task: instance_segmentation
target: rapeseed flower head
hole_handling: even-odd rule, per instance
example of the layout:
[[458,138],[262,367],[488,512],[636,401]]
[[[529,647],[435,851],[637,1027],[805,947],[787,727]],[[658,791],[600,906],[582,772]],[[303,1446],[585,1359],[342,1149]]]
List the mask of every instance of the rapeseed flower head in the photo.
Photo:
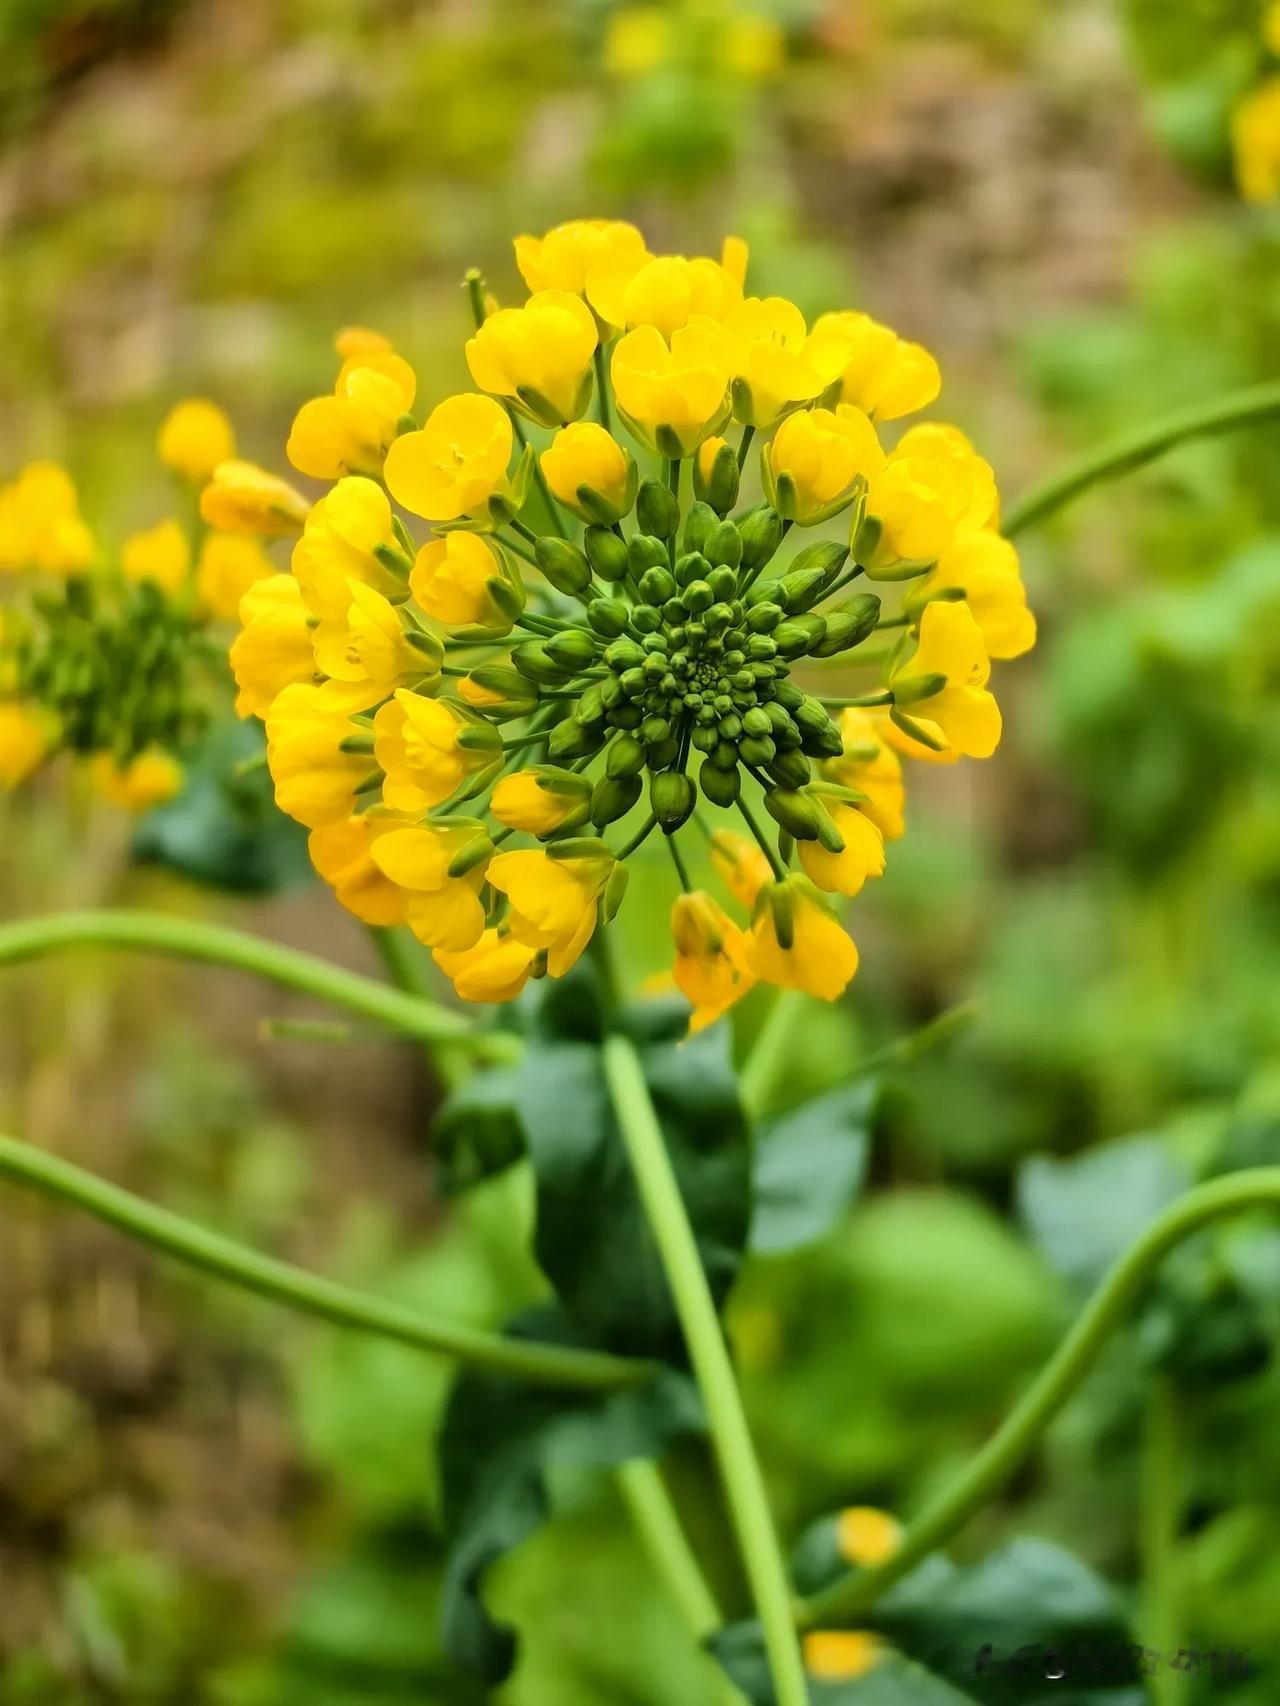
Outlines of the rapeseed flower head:
[[320,480],[335,480],[346,474],[380,475],[386,455],[413,403],[416,391],[416,377],[406,361],[393,353],[364,352],[346,361],[340,371],[332,395],[316,398],[304,404],[295,418],[286,448],[289,461],[300,472]]
[[284,537],[301,531],[310,507],[306,499],[284,480],[247,461],[232,459],[218,464],[201,494],[200,514],[212,528],[231,533],[243,533],[265,537]]
[[183,400],[174,405],[162,423],[157,436],[156,448],[160,461],[193,484],[202,485],[209,480],[218,464],[233,459],[236,451],[235,433],[231,421],[220,407],[208,399],[196,397]]
[[411,512],[433,522],[489,519],[493,503],[510,495],[508,472],[514,433],[509,415],[493,398],[465,392],[436,406],[421,429],[405,433],[394,442],[387,456],[384,475],[391,496]]
[[591,364],[597,343],[596,321],[582,298],[570,292],[552,290],[535,293],[523,308],[500,310],[486,318],[466,346],[466,358],[473,380],[482,390],[507,399],[522,413],[546,426],[564,425],[581,417],[591,397]]
[[123,763],[107,752],[99,753],[90,760],[89,773],[94,790],[108,802],[124,810],[139,813],[149,810],[171,798],[180,791],[183,781],[183,768],[172,754],[161,749],[152,748]]
[[148,581],[170,596],[176,596],[187,582],[191,564],[190,546],[185,531],[176,519],[169,518],[148,529],[136,532],[125,539],[121,549],[121,568],[126,579],[139,583]]

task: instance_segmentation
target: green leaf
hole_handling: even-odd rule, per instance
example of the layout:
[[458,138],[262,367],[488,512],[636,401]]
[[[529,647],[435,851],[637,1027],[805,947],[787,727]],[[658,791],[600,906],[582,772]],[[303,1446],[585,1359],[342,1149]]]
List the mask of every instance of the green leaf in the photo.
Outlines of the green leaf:
[[460,1191],[511,1166],[525,1153],[525,1135],[519,1112],[520,1080],[515,1069],[499,1069],[475,1073],[449,1094],[432,1124],[431,1148],[440,1167],[445,1188],[452,1192]]
[[[974,1706],[974,1697],[955,1688],[947,1681],[900,1654],[890,1652],[866,1675],[844,1682],[809,1680],[808,1695],[812,1706]],[[722,1628],[709,1644],[734,1683],[752,1706],[776,1706],[776,1697],[769,1674],[759,1623],[748,1621]]]
[[864,1079],[830,1091],[767,1123],[757,1136],[753,1173],[754,1208],[749,1245],[754,1254],[774,1254],[800,1249],[819,1241],[848,1211],[858,1194],[866,1171],[872,1121],[881,1089],[877,1079]]
[[[491,1620],[480,1597],[486,1569],[543,1523],[549,1508],[546,1477],[551,1468],[567,1465],[602,1467],[659,1454],[673,1438],[702,1430],[702,1415],[695,1388],[685,1376],[667,1370],[644,1388],[601,1398],[534,1387],[484,1372],[462,1372],[451,1395],[438,1446],[446,1528],[451,1546],[441,1598],[445,1645],[456,1662],[493,1685],[504,1679],[515,1664],[515,1632]],[[541,1338],[567,1338],[563,1322],[541,1309],[520,1324]]]
[[136,862],[160,866],[204,886],[244,894],[266,894],[314,879],[304,831],[276,808],[269,776],[263,768],[238,777],[235,767],[261,752],[261,734],[250,725],[229,719],[212,727],[186,766],[186,781],[181,793],[139,820],[131,851]]

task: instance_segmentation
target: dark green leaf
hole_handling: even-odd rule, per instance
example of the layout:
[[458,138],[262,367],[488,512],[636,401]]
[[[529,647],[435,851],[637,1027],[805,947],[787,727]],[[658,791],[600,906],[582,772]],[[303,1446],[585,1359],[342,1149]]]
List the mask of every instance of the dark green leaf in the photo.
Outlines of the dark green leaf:
[[524,1132],[519,1113],[520,1078],[514,1069],[498,1069],[473,1074],[449,1094],[432,1124],[431,1147],[441,1168],[446,1189],[459,1191],[510,1166],[524,1154]]
[[863,1079],[832,1090],[767,1123],[757,1137],[753,1174],[754,1208],[749,1245],[754,1253],[773,1254],[799,1249],[819,1241],[849,1211],[865,1176],[871,1125],[881,1088],[877,1079]]
[[[900,1654],[889,1653],[865,1676],[842,1682],[810,1680],[808,1692],[812,1706],[974,1706],[974,1698]],[[776,1696],[772,1686],[759,1624],[751,1620],[721,1629],[709,1644],[727,1673],[752,1706],[776,1706]]]

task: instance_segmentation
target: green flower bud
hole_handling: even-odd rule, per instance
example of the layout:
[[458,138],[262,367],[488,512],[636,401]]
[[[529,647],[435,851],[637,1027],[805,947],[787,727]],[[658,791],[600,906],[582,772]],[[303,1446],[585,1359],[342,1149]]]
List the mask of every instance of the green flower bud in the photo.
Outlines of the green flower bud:
[[648,768],[654,772],[666,771],[675,764],[679,756],[679,742],[675,736],[669,736],[666,740],[660,741],[650,746],[647,752],[646,761]]
[[697,501],[690,508],[686,516],[681,535],[681,546],[684,553],[701,552],[718,524],[719,516],[710,505],[702,501]]
[[543,642],[547,656],[556,664],[573,673],[586,667],[594,661],[597,655],[596,646],[590,634],[582,628],[572,627],[550,636]]
[[669,561],[667,548],[664,541],[652,535],[636,533],[627,544],[629,568],[638,579],[648,569],[654,567],[667,567]]
[[780,679],[775,684],[773,697],[783,708],[793,713],[800,705],[804,704],[808,696],[792,682]]
[[788,567],[788,573],[806,572],[812,570],[820,570],[825,578],[825,583],[828,587],[837,579],[849,556],[849,547],[835,541],[821,540],[810,544],[799,551]]
[[742,718],[742,727],[745,734],[751,736],[771,735],[771,723],[767,713],[761,706],[753,706],[748,710],[744,712]]
[[550,731],[547,750],[551,759],[557,762],[585,757],[597,752],[604,745],[608,732],[600,727],[586,727],[571,717],[558,724]]
[[737,571],[732,567],[721,565],[712,569],[706,578],[712,589],[717,601],[736,601],[737,585]]
[[705,580],[712,570],[708,559],[699,551],[686,551],[675,560],[675,576],[681,587],[686,587],[693,582]]
[[736,524],[732,520],[724,519],[711,531],[703,551],[709,562],[718,567],[724,566],[736,571],[742,562],[743,548],[742,536]]
[[660,611],[647,604],[641,604],[632,609],[630,616],[630,625],[633,630],[642,634],[654,634],[662,627],[662,616]]
[[607,639],[616,638],[625,631],[631,612],[626,604],[618,599],[601,597],[593,600],[588,606],[586,614],[588,623],[594,632]]
[[820,616],[811,613],[788,618],[778,626],[774,634],[780,656],[788,660],[803,656],[822,640],[825,634],[825,620]]
[[545,685],[562,685],[570,679],[573,670],[566,670],[549,658],[542,640],[531,640],[516,646],[511,653],[511,659],[515,668],[530,681]]
[[799,750],[793,748],[785,750],[780,749],[769,766],[769,774],[782,788],[791,790],[803,788],[812,778],[812,768],[810,762]]
[[601,723],[604,719],[606,709],[603,698],[602,683],[592,683],[582,692],[571,713],[575,720],[585,726],[593,726]]
[[503,719],[526,716],[537,707],[540,697],[532,682],[516,670],[496,665],[480,665],[473,669],[459,686],[460,697],[490,718]]
[[646,654],[641,647],[628,637],[622,636],[608,644],[603,653],[604,663],[613,671],[624,671],[641,665]]
[[640,596],[649,605],[662,605],[673,598],[677,591],[677,584],[669,569],[664,565],[650,567],[642,574],[638,584]]
[[578,547],[567,540],[549,536],[539,538],[534,548],[534,554],[539,568],[548,582],[560,592],[570,595],[578,594],[590,583],[592,576],[591,566],[584,552]]
[[669,720],[654,713],[645,717],[640,726],[640,738],[650,747],[665,742],[672,736]]
[[812,649],[811,655],[818,657],[829,657],[859,645],[875,630],[879,622],[881,602],[875,594],[862,594],[837,609],[824,614],[826,630],[822,641]]
[[592,793],[590,810],[591,820],[597,829],[602,829],[610,823],[626,815],[640,798],[643,785],[640,775],[628,775],[620,777],[607,776],[598,781]]
[[773,634],[784,616],[781,608],[767,594],[765,600],[754,605],[746,614],[746,626],[756,635]]
[[639,774],[645,764],[645,748],[643,743],[632,735],[624,733],[616,737],[609,746],[606,758],[606,773],[610,778],[621,779]]
[[683,601],[691,614],[699,615],[709,610],[715,601],[713,592],[707,582],[702,580],[693,580],[686,585],[682,595]]
[[795,790],[778,788],[765,794],[764,803],[769,813],[782,828],[799,840],[819,840],[819,809],[812,795]]
[[695,456],[693,466],[693,482],[695,495],[699,501],[706,504],[718,515],[726,515],[737,502],[740,478],[736,453],[728,443],[721,445],[704,476],[703,469],[703,456]]
[[792,719],[801,732],[803,750],[816,757],[837,757],[843,754],[843,742],[837,725],[818,701],[807,695],[802,695],[800,704],[789,708]]
[[743,762],[753,767],[765,766],[772,761],[776,753],[776,744],[770,736],[744,735],[738,744],[739,756]]
[[770,725],[769,732],[781,750],[799,747],[801,740],[801,732],[785,708],[775,700],[770,700],[760,707],[764,712]]
[[695,749],[707,753],[713,752],[719,743],[720,737],[717,729],[713,723],[699,723],[691,732],[691,743]]
[[690,777],[683,772],[673,770],[654,775],[650,783],[650,800],[653,813],[664,833],[671,835],[686,822],[696,804],[696,789]]
[[781,605],[788,614],[798,614],[806,611],[822,596],[827,584],[824,572],[820,567],[800,570],[792,570],[775,582],[770,583],[770,592],[774,600]]
[[749,571],[760,568],[770,561],[780,545],[783,535],[783,520],[772,507],[766,503],[753,508],[738,524],[742,545],[742,566]]
[[724,769],[706,761],[700,768],[698,780],[701,791],[710,802],[721,807],[731,807],[739,797],[741,782],[741,772],[736,763],[732,768]]
[[674,535],[679,524],[680,512],[678,501],[667,485],[660,481],[649,479],[640,483],[636,501],[636,519],[641,532],[666,541]]
[[585,529],[583,543],[586,556],[594,572],[603,580],[610,582],[622,580],[627,574],[630,560],[627,542],[610,529],[602,526],[590,526]]

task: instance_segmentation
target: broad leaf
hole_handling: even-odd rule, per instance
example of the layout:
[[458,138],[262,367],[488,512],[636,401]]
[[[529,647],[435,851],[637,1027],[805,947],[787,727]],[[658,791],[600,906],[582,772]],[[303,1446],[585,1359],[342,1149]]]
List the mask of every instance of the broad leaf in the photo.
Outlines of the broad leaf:
[[753,1172],[754,1205],[749,1247],[756,1254],[774,1254],[801,1249],[819,1241],[844,1217],[856,1198],[865,1176],[872,1122],[881,1089],[877,1079],[864,1079],[836,1088],[768,1122],[757,1136]]
[[525,1138],[519,1110],[520,1078],[515,1069],[498,1069],[475,1073],[450,1092],[432,1124],[431,1145],[442,1172],[444,1187],[450,1191],[460,1191],[509,1167],[525,1153]]
[[[901,1654],[889,1653],[864,1675],[844,1682],[809,1680],[808,1696],[812,1706],[974,1706],[974,1698]],[[762,1635],[758,1623],[751,1621],[729,1626],[714,1635],[709,1646],[751,1706],[776,1706],[776,1695],[771,1682]]]

